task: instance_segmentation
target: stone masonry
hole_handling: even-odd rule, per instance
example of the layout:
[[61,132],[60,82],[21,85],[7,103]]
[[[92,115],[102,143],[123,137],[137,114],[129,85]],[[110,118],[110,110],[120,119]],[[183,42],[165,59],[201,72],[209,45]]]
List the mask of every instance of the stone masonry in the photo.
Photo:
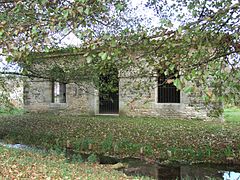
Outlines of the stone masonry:
[[[151,87],[148,91],[144,90],[140,96],[138,91],[133,88],[134,83],[129,83],[127,86],[126,83],[132,80],[124,78],[119,78],[119,115],[136,116],[155,116],[167,119],[172,118],[186,118],[190,119],[194,118],[205,119],[207,118],[207,113],[198,97],[192,96],[187,95],[182,92],[180,94],[180,103],[157,103],[157,87]],[[66,103],[52,103],[52,82],[47,81],[40,79],[33,79],[28,82],[25,86],[24,92],[25,96],[25,108],[30,111],[40,112],[51,111],[64,113],[77,114],[82,114],[95,115],[99,114],[99,101],[98,90],[92,86],[87,84],[83,85],[79,85],[72,83],[66,85]],[[157,83],[156,81],[153,80],[150,82]],[[136,98],[138,96],[140,97]]]

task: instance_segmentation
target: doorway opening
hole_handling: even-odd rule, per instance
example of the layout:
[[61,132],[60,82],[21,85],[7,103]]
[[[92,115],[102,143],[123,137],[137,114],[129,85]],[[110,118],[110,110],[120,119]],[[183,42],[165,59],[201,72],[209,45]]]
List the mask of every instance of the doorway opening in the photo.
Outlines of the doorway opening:
[[119,112],[119,84],[118,71],[115,69],[111,69],[110,71],[103,75],[103,74],[100,75],[100,79],[99,96],[99,114],[118,114]]

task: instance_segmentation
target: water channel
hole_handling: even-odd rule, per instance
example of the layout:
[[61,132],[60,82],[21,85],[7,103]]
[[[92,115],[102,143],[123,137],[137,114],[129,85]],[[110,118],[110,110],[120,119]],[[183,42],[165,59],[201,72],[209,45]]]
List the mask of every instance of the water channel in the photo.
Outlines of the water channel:
[[[203,164],[184,165],[176,163],[169,165],[163,165],[160,163],[150,163],[140,159],[134,158],[126,158],[120,159],[106,156],[98,155],[97,157],[99,164],[111,164],[117,168],[113,168],[123,172],[127,175],[132,176],[146,176],[150,177],[154,179],[165,180],[174,180],[178,179],[199,180],[211,179],[220,180],[240,180],[240,165],[234,165],[212,164],[207,164],[201,163]],[[30,151],[44,151],[44,150],[33,148],[26,145],[18,144],[5,144],[0,141],[0,145],[10,148],[19,149]],[[89,155],[87,154],[80,154],[83,160],[87,160]],[[71,161],[72,153],[66,153],[66,158]]]

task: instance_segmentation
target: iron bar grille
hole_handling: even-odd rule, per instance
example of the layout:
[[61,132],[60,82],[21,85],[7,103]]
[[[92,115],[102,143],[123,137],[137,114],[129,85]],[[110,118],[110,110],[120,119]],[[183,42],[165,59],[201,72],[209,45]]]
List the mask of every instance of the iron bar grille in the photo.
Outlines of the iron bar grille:
[[99,113],[104,114],[118,114],[119,112],[119,97],[118,93],[111,93],[107,94],[101,94],[99,98],[100,100]]
[[169,83],[166,81],[170,80],[163,74],[161,74],[158,78],[158,103],[180,103],[180,92],[173,83],[174,82]]
[[102,114],[118,114],[119,112],[119,80],[117,75],[117,71],[112,71],[107,74],[108,75],[100,76],[101,85],[99,89],[99,113]]

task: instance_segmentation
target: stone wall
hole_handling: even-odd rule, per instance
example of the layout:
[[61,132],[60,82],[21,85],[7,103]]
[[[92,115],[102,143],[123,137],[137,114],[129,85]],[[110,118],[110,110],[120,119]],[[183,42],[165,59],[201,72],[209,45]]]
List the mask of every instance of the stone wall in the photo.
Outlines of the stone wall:
[[51,86],[50,82],[45,81],[41,79],[35,79],[25,83],[24,88],[24,105],[27,110],[34,111],[44,111],[48,110],[48,106],[51,102],[51,94],[52,94],[51,90]]
[[[129,79],[120,79],[119,85],[120,87],[120,94],[119,98],[120,102],[120,114],[130,116],[155,116],[163,118],[186,118],[190,119],[195,118],[203,119],[207,118],[207,114],[202,103],[198,97],[194,96],[188,96],[182,92],[180,94],[180,103],[157,103],[157,96],[158,93],[157,88],[157,79],[152,76],[152,79],[148,78],[135,80]],[[149,89],[146,89],[146,83],[150,84],[149,82],[154,84],[149,85]],[[136,84],[139,88],[134,87]],[[130,83],[134,81],[136,83]],[[137,82],[141,81],[141,83]]]
[[28,81],[28,82],[25,86],[24,90],[25,108],[30,111],[44,112],[45,111],[51,111],[74,114],[94,114],[94,107],[93,109],[94,103],[93,99],[94,93],[94,89],[89,85],[82,85],[80,86],[73,83],[67,84],[66,87],[66,103],[52,103],[52,82],[47,81],[39,79],[33,79],[35,80]]

